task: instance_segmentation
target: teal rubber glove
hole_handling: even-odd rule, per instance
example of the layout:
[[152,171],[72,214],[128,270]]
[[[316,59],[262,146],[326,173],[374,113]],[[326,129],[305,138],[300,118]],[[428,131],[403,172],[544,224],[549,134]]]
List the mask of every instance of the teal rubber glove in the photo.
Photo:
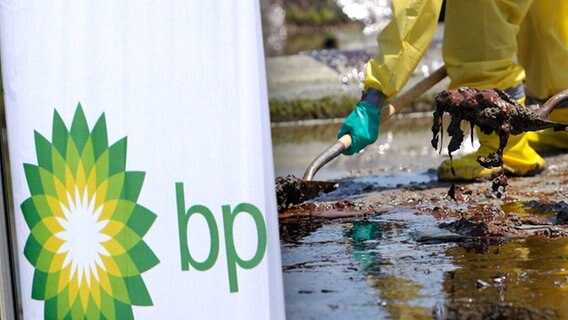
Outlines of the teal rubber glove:
[[344,122],[338,133],[338,138],[342,137],[343,135],[348,134],[351,136],[352,142],[351,146],[342,153],[346,155],[352,155],[359,152],[368,145],[374,143],[378,138],[380,123],[380,107],[383,105],[386,98],[382,93],[374,89],[369,89],[365,94],[364,92],[362,99],[356,105],[353,111],[348,116]]

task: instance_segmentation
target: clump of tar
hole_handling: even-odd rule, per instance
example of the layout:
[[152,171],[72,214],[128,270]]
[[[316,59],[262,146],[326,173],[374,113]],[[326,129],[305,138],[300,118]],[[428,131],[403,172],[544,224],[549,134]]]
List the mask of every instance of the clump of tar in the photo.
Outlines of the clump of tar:
[[[499,138],[499,144],[497,149],[486,156],[479,156],[477,160],[480,165],[486,168],[500,167],[493,179],[492,190],[498,197],[502,196],[508,184],[503,165],[503,151],[511,134],[516,135],[528,131],[535,131],[547,128],[553,128],[557,130],[566,130],[566,125],[549,121],[543,118],[543,116],[521,105],[504,91],[497,89],[480,90],[473,88],[464,87],[457,90],[445,90],[439,93],[435,100],[435,108],[432,129],[433,134],[432,145],[436,150],[439,145],[438,141],[443,130],[442,119],[444,113],[448,113],[451,119],[446,132],[451,138],[447,148],[451,162],[453,152],[459,149],[465,136],[460,126],[462,121],[470,122],[472,143],[473,141],[473,129],[476,125],[483,134],[497,134]],[[452,174],[456,174],[452,165]]]

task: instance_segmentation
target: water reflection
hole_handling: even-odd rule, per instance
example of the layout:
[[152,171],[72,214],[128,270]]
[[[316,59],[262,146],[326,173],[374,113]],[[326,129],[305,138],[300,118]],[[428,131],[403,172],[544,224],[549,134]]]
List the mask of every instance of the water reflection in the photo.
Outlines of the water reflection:
[[344,233],[345,238],[349,241],[352,247],[354,259],[359,262],[364,271],[368,274],[376,274],[380,273],[380,266],[384,263],[375,248],[380,242],[382,235],[381,224],[378,222],[364,220],[362,221],[353,221],[350,226],[347,227]]
[[376,307],[374,290],[366,284],[364,275],[359,271],[360,267],[351,259],[351,249],[347,246],[343,237],[345,225],[325,223],[301,239],[296,238],[293,243],[283,243],[281,247],[283,264],[286,307],[286,314],[288,319],[358,319],[368,318],[383,319],[389,315]]
[[556,221],[556,216],[560,209],[554,207],[560,207],[564,204],[562,202],[554,204],[543,205],[540,201],[531,200],[529,201],[513,201],[504,203],[500,206],[504,212],[508,214],[512,213],[517,215],[521,217],[540,217],[548,219],[552,222]]
[[384,208],[390,213],[362,219],[320,222],[317,227],[290,242],[284,241],[283,246],[284,273],[288,316],[295,319],[324,318],[349,318],[438,319],[466,318],[471,319],[500,318],[545,319],[564,319],[568,316],[568,272],[568,239],[533,238],[503,241],[481,241],[458,243],[419,244],[408,235],[412,230],[436,227],[438,221],[429,215],[418,215],[408,208]]
[[390,246],[396,251],[398,246],[392,243],[392,239],[382,239],[384,233],[391,234],[399,232],[404,229],[404,225],[373,220],[351,221],[351,226],[346,229],[345,238],[349,240],[352,246],[354,260],[358,262],[361,267],[361,271],[366,277],[366,282],[371,287],[377,289],[377,307],[386,311],[391,317],[399,319],[416,319],[430,314],[430,309],[424,306],[416,305],[412,302],[421,298],[421,285],[413,279],[408,279],[390,271],[396,261],[392,261],[392,253],[383,256],[381,246]]
[[[484,253],[472,251],[458,245],[447,250],[446,255],[452,258],[453,264],[458,268],[453,272],[444,275],[444,292],[447,296],[445,304],[461,303],[462,312],[478,313],[487,310],[486,306],[499,304],[519,307],[517,312],[531,312],[535,314],[540,314],[541,318],[551,313],[546,310],[554,310],[560,320],[568,318],[568,306],[565,302],[568,298],[567,272],[568,264],[568,239],[551,240],[539,238],[529,238],[531,239],[511,241],[499,246],[489,246]],[[488,284],[480,287],[479,283]],[[468,301],[467,305],[462,303]]]

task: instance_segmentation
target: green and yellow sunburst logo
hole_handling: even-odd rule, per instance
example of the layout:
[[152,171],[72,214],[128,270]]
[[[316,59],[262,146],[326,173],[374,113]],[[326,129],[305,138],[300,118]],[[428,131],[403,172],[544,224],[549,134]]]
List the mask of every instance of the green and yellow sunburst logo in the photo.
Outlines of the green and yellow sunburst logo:
[[126,136],[109,147],[105,116],[101,115],[90,132],[82,107],[78,105],[69,131],[58,113],[54,111],[52,143],[35,131],[35,142],[38,165],[24,164],[25,173],[31,196],[20,205],[31,232],[24,247],[24,255],[35,268],[31,298],[44,301],[45,319],[133,319],[132,306],[148,306],[153,304],[141,274],[158,264],[159,260],[142,239],[156,219],[155,214],[137,203],[145,173],[125,171],[127,143]]

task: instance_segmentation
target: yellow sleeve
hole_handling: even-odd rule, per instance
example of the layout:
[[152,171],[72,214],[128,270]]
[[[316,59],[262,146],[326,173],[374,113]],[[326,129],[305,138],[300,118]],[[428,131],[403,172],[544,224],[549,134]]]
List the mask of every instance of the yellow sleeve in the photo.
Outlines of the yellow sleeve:
[[393,19],[377,37],[377,41],[379,48],[379,53],[367,63],[365,73],[364,89],[374,88],[385,94],[389,100],[399,93],[409,79],[431,42],[435,32],[443,0],[392,0]]

